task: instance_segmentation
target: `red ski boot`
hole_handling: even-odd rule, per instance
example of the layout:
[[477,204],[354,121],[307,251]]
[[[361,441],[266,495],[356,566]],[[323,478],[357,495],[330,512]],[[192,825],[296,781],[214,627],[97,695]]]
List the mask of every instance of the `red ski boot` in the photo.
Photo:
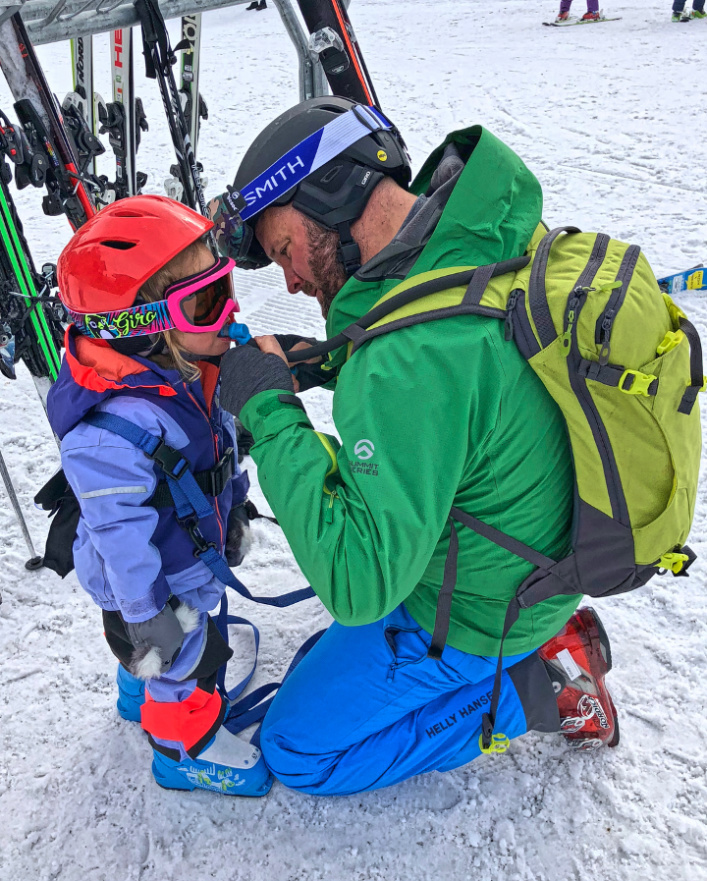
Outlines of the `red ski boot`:
[[560,11],[554,22],[567,22],[569,19],[569,11]]
[[619,742],[619,727],[616,710],[603,678],[612,668],[611,650],[608,637],[598,616],[592,608],[580,608],[572,617],[560,632],[537,651],[544,661],[556,692],[561,724],[561,731],[574,748],[582,750],[598,748],[604,745],[615,747]]
[[601,21],[601,16],[600,12],[586,12],[580,19],[580,21],[584,22]]

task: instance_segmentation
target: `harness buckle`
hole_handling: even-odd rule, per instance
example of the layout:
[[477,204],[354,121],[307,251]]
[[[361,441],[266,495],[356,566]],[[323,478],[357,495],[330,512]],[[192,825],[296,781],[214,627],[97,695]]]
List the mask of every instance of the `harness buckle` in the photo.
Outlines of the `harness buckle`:
[[178,521],[180,526],[188,532],[189,536],[196,548],[193,554],[197,559],[202,559],[200,558],[211,549],[217,550],[217,545],[213,542],[207,542],[200,530],[198,524],[198,520],[194,517],[185,518]]
[[219,496],[224,490],[228,482],[233,477],[233,467],[234,449],[230,446],[216,465],[211,469],[210,474],[211,485],[210,490],[211,494],[215,497]]
[[168,477],[178,480],[188,466],[186,459],[176,450],[169,446],[161,439],[155,449],[152,453],[146,453],[149,457],[157,462]]

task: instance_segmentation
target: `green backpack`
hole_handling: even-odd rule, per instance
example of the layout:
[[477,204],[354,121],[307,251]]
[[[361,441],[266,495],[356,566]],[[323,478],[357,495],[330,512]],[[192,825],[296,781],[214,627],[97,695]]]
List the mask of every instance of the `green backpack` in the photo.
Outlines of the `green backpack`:
[[[604,597],[636,589],[664,569],[683,576],[696,555],[684,545],[693,520],[701,451],[701,432],[697,394],[704,389],[701,343],[693,324],[661,289],[641,249],[595,233],[583,233],[571,226],[548,231],[540,224],[524,257],[491,265],[434,270],[408,278],[383,297],[372,310],[325,345],[329,351],[348,342],[350,356],[361,344],[398,328],[460,314],[488,315],[505,321],[506,339],[514,341],[559,407],[565,419],[574,462],[575,498],[571,554],[557,562],[453,506],[449,517],[538,567],[520,586],[506,613],[490,714],[484,718],[484,747],[490,744],[500,685],[503,641],[520,611],[556,595],[575,594]],[[439,595],[430,657],[439,658],[446,640],[452,596],[456,580],[457,533],[452,528],[443,584]]]

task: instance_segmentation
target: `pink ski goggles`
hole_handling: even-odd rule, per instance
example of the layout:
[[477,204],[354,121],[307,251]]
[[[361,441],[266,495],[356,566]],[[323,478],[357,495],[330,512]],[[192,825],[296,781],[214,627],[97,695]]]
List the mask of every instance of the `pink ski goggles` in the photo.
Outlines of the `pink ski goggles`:
[[232,273],[235,263],[232,259],[221,257],[208,269],[182,279],[166,287],[164,299],[151,303],[146,303],[115,311],[98,313],[78,313],[67,310],[80,333],[93,338],[112,340],[152,334],[174,329],[188,333],[202,333],[218,331],[222,328],[232,314],[240,310],[234,295]]

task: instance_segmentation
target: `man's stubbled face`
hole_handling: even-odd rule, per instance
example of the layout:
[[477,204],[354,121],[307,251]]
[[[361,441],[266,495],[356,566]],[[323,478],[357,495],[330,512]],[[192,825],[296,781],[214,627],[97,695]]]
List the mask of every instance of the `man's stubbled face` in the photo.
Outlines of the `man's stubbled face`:
[[346,282],[347,278],[338,249],[339,237],[337,232],[324,228],[305,216],[304,221],[309,252],[309,261],[313,284],[321,292],[318,298],[323,316],[327,317],[332,303],[336,295]]

